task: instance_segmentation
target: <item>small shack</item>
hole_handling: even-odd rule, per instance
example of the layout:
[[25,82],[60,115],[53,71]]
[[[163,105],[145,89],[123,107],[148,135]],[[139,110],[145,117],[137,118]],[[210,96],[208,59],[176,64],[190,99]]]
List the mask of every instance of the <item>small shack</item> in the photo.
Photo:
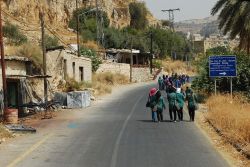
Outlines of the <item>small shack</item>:
[[[11,108],[15,108],[21,110],[20,106],[25,103],[26,98],[24,93],[23,92],[23,82],[31,72],[31,62],[28,58],[24,57],[14,56],[7,56],[5,57],[6,69],[6,75],[7,89],[7,93],[8,107]],[[2,82],[2,78],[1,76],[0,79],[1,98],[1,102],[3,98],[2,87],[3,87]],[[2,76],[2,70],[0,70],[0,75]],[[3,108],[2,105],[1,108]]]
[[148,66],[149,58],[147,54],[144,54],[139,51],[141,50],[132,49],[132,51],[128,49],[109,49],[105,51],[107,52],[106,53],[105,58],[107,61],[119,63],[123,63],[130,64],[131,60],[131,54],[133,54],[133,65],[135,65]]

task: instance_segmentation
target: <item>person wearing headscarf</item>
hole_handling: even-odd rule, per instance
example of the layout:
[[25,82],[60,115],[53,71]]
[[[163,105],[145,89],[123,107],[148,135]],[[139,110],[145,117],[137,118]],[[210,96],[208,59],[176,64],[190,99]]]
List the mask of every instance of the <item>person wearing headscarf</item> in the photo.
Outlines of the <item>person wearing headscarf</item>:
[[193,91],[190,91],[190,95],[187,96],[188,105],[188,109],[190,118],[190,121],[193,122],[195,118],[195,110],[197,109],[196,105],[197,107],[197,98],[195,94],[194,95]]
[[176,122],[176,109],[175,105],[176,99],[176,94],[175,90],[176,91],[174,87],[171,87],[170,91],[168,95],[169,109],[170,121]]
[[162,122],[163,120],[163,112],[166,108],[166,106],[163,98],[161,94],[161,92],[159,89],[155,95],[156,99],[157,111],[157,118],[159,122]]
[[177,88],[176,95],[176,101],[178,106],[177,108],[177,112],[179,121],[183,121],[183,111],[184,103],[185,99],[183,93],[181,92],[181,88]]
[[157,93],[157,89],[155,88],[151,88],[149,93],[148,100],[149,106],[151,109],[152,121],[155,122],[156,122],[157,113],[156,102],[156,98],[155,94]]

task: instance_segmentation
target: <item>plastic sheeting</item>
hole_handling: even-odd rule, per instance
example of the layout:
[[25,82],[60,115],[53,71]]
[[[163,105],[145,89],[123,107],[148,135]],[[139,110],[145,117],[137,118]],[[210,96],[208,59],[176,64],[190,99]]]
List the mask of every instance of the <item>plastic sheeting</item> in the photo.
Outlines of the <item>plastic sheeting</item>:
[[76,92],[71,92],[67,93],[67,107],[70,108],[85,108],[90,106],[91,102],[91,95],[89,91],[74,91]]

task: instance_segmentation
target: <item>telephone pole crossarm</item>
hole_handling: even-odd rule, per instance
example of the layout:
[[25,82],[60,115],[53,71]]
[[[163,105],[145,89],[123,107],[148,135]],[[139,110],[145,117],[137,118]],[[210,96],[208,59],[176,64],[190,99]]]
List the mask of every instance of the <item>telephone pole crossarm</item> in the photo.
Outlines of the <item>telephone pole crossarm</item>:
[[169,13],[169,17],[170,27],[172,30],[173,32],[174,30],[174,19],[175,21],[174,12],[176,11],[180,11],[180,8],[178,8],[174,9],[160,10],[163,12],[168,12]]

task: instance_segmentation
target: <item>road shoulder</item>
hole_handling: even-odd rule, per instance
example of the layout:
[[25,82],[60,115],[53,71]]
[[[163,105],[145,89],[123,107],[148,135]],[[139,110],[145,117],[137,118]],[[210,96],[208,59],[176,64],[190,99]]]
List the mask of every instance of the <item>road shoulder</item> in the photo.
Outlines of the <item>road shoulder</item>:
[[219,136],[213,128],[208,122],[205,118],[205,111],[204,107],[201,107],[199,111],[197,112],[196,121],[197,119],[196,124],[197,126],[201,131],[208,139],[214,147],[228,162],[231,166],[244,167],[250,166],[250,161],[239,152],[230,144],[226,142],[223,138],[224,137]]

